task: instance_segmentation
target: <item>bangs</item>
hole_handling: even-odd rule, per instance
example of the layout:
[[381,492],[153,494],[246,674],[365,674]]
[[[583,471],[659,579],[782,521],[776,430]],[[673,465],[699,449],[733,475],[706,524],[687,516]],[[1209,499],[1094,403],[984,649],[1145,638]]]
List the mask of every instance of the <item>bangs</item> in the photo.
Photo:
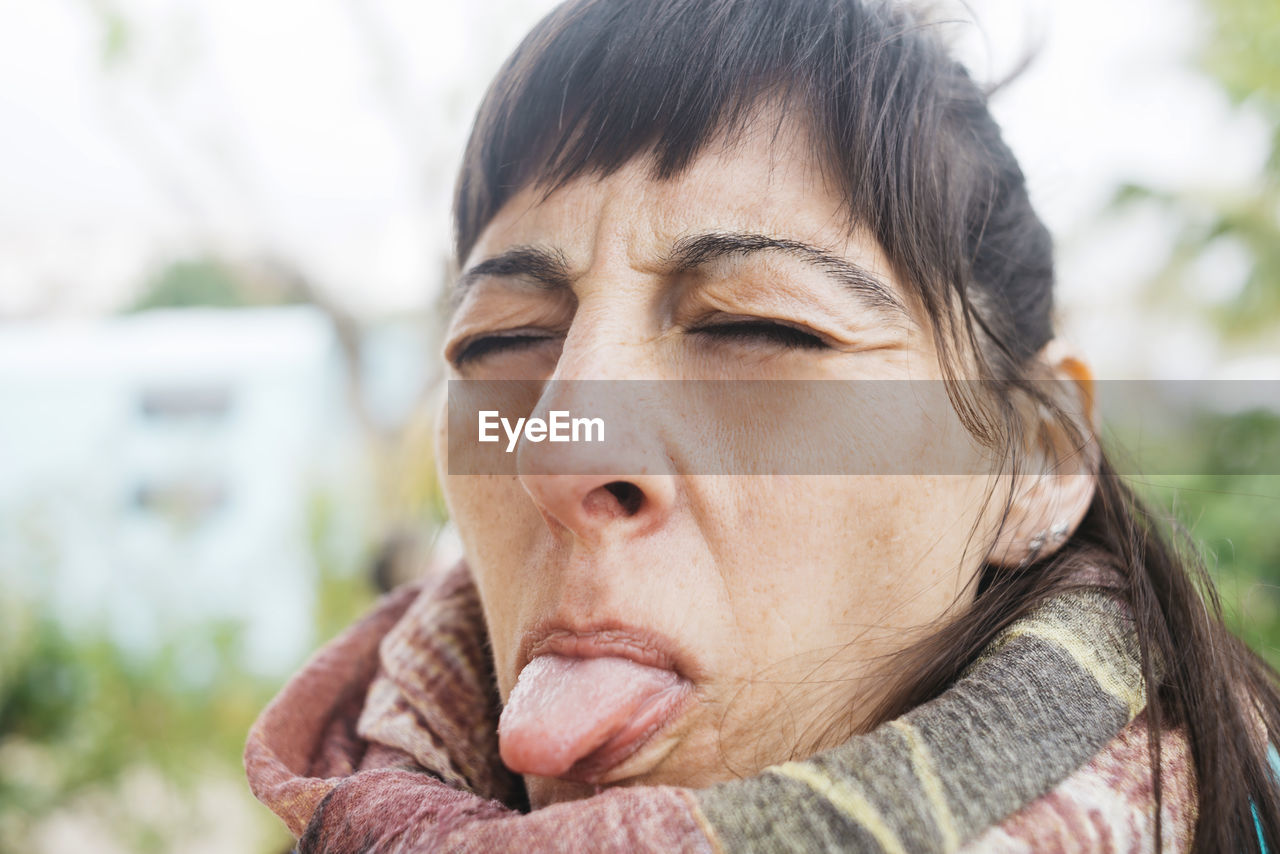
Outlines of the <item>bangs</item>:
[[782,117],[803,120],[811,129],[812,155],[843,196],[851,219],[872,219],[869,201],[890,192],[886,170],[869,166],[886,162],[895,149],[907,153],[889,125],[919,118],[920,105],[903,102],[905,93],[931,90],[928,86],[904,85],[906,76],[929,73],[929,52],[915,49],[912,26],[899,9],[827,0],[672,0],[613,2],[591,0],[561,6],[533,30],[501,70],[481,106],[463,164],[455,200],[455,246],[459,262],[467,256],[483,228],[510,197],[531,184],[551,190],[586,174],[608,175],[637,157],[652,157],[655,179],[679,175],[716,137],[739,135],[763,100],[778,103]]
[[[454,210],[455,259],[463,264],[486,225],[513,195],[531,185],[549,192],[580,176],[610,174],[637,157],[650,157],[655,179],[676,177],[715,139],[735,140],[765,102],[778,105],[781,122],[799,121],[807,132],[812,159],[844,206],[848,227],[867,228],[939,332],[940,348],[974,334],[969,321],[974,316],[993,352],[1009,366],[1025,363],[1051,336],[1052,242],[1027,199],[1024,177],[988,110],[986,96],[940,43],[935,27],[897,4],[872,0],[570,0],[538,24],[499,71],[478,112],[457,182]],[[986,309],[971,313],[975,294]]]

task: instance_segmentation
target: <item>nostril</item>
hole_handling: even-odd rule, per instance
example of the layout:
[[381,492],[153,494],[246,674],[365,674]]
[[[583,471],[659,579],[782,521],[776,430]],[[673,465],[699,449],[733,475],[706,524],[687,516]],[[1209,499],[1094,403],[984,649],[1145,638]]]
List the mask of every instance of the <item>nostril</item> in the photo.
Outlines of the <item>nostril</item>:
[[605,484],[603,488],[613,495],[617,500],[626,516],[633,516],[639,511],[643,502],[643,492],[634,484],[623,481],[616,481]]

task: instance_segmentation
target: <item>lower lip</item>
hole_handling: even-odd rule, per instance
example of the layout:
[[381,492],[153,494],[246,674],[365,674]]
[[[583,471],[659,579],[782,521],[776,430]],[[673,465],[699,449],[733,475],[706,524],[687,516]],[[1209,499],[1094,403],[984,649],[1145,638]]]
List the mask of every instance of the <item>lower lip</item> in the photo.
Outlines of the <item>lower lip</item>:
[[595,784],[605,782],[604,778],[647,745],[661,732],[675,722],[687,709],[692,699],[691,685],[683,680],[678,684],[651,697],[622,729],[596,750],[579,760],[563,775],[562,779]]

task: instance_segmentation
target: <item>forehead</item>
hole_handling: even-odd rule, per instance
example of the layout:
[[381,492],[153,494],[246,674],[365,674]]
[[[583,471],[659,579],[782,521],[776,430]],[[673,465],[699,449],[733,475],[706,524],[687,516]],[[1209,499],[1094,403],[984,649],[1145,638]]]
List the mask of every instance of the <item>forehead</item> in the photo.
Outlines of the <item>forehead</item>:
[[526,187],[510,199],[483,231],[463,269],[512,246],[539,246],[561,252],[577,266],[589,266],[600,253],[625,254],[627,261],[640,266],[662,259],[673,243],[688,234],[715,232],[748,232],[805,242],[885,270],[884,259],[859,228],[851,229],[848,211],[814,156],[810,136],[799,122],[780,119],[775,111],[759,111],[739,132],[721,134],[685,169],[671,178],[655,178],[651,157],[637,158],[608,176],[589,175],[577,178],[550,192],[538,185]]

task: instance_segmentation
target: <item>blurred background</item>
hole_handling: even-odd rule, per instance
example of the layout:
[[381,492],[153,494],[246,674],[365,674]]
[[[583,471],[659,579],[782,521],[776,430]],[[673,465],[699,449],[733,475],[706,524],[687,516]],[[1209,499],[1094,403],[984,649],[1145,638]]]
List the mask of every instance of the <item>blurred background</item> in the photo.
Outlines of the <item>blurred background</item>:
[[[0,0],[0,852],[283,852],[290,842],[281,825],[249,795],[238,763],[245,733],[255,715],[308,653],[365,609],[381,589],[445,563],[456,553],[434,479],[430,411],[438,375],[439,295],[448,273],[449,190],[474,107],[500,62],[551,1],[256,0]],[[1032,66],[998,95],[994,106],[1059,246],[1061,327],[1106,379],[1280,382],[1280,5],[1270,0],[971,0],[948,30],[979,80],[999,80],[1034,50]],[[1280,477],[1258,473],[1259,448],[1280,448],[1280,412],[1239,405],[1198,410],[1194,427],[1135,483],[1189,528],[1220,584],[1234,625],[1265,656],[1280,665]]]

